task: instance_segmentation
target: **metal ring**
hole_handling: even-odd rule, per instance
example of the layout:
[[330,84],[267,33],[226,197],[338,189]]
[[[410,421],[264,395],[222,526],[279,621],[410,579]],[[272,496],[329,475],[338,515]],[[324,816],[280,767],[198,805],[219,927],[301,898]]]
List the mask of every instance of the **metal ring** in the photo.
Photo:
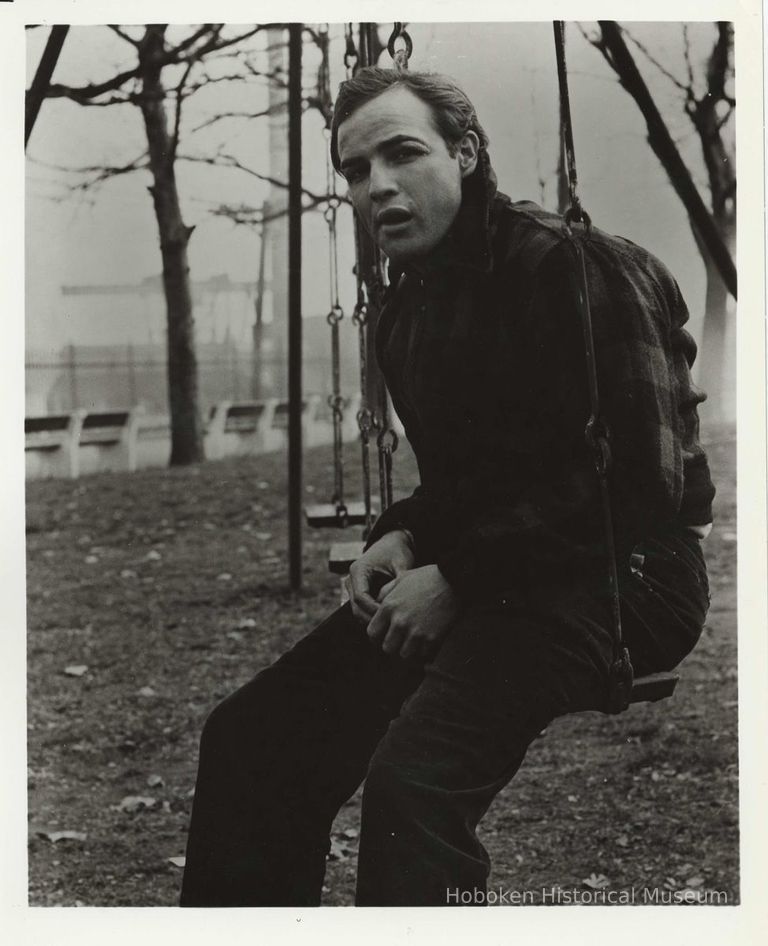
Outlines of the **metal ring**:
[[396,451],[398,444],[398,437],[395,431],[391,428],[386,428],[379,433],[377,437],[377,446],[383,451],[392,453]]
[[334,305],[327,316],[327,323],[330,325],[338,324],[343,318],[343,309],[338,305]]
[[565,226],[569,234],[572,232],[572,223],[578,223],[582,224],[587,235],[591,232],[592,226],[591,216],[582,208],[580,204],[576,205],[572,205],[565,211],[563,218]]
[[413,50],[413,44],[410,36],[405,28],[403,23],[399,22],[395,22],[394,27],[387,44],[387,49],[390,56],[393,60],[397,59],[395,45],[397,39],[402,38],[405,43],[405,64],[409,60]]
[[368,408],[362,408],[357,413],[356,418],[360,431],[365,433],[370,432],[373,426],[373,418],[372,411]]

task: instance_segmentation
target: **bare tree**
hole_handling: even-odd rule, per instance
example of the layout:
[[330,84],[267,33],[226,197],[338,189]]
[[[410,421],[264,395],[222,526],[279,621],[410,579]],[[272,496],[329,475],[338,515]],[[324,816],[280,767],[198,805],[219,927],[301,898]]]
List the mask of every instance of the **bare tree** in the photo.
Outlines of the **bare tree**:
[[[700,378],[710,394],[709,417],[722,420],[725,397],[725,368],[723,356],[727,321],[727,296],[736,293],[736,271],[733,263],[736,229],[736,169],[732,128],[736,102],[731,90],[733,83],[733,25],[727,22],[714,23],[714,41],[701,70],[694,67],[688,28],[682,25],[682,36],[685,78],[679,77],[627,30],[610,21],[600,21],[600,36],[587,36],[618,76],[623,87],[632,95],[646,119],[649,143],[664,167],[672,184],[687,210],[693,234],[704,261],[707,283]],[[710,200],[708,209],[701,201],[691,175],[660,115],[626,45],[625,38],[681,93],[681,110],[690,121],[697,136],[706,173]]]
[[[137,28],[110,26],[111,30],[131,47],[136,63],[104,80],[81,86],[51,84],[45,93],[48,98],[66,98],[82,106],[98,107],[132,105],[141,110],[148,150],[124,165],[83,169],[92,172],[86,186],[139,169],[149,169],[153,182],[150,188],[158,227],[167,315],[168,361],[168,384],[172,434],[171,465],[194,463],[204,458],[202,427],[198,401],[198,376],[194,337],[194,324],[187,249],[193,228],[183,222],[175,171],[178,152],[183,104],[188,97],[208,83],[235,76],[212,77],[205,72],[204,63],[213,56],[242,44],[264,28],[257,26],[230,33],[223,24],[205,24],[191,29],[188,35],[171,44],[166,23]],[[166,76],[172,73],[174,84],[168,88]]]

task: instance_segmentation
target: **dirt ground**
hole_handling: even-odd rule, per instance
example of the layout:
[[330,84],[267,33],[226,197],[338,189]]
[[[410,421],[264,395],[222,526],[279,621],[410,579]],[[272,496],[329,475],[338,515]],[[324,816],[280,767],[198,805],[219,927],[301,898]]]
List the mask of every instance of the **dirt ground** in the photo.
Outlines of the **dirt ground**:
[[[194,782],[199,731],[211,707],[299,638],[338,602],[338,580],[326,572],[325,558],[333,532],[305,530],[305,588],[299,595],[287,591],[285,456],[278,454],[184,468],[28,484],[28,624],[29,900],[31,905],[168,906],[177,903],[185,838]],[[543,890],[580,891],[585,900],[601,891],[657,890],[659,899],[723,892],[731,905],[739,898],[736,637],[735,439],[733,430],[718,430],[708,446],[718,489],[715,531],[706,544],[713,604],[700,645],[685,663],[677,693],[671,701],[634,707],[618,718],[586,713],[559,720],[533,745],[518,776],[498,798],[481,826],[481,836],[493,859],[492,888],[529,892],[540,903]],[[352,904],[360,804],[360,792],[343,807],[335,825],[324,895],[327,905]],[[309,451],[304,465],[308,499],[327,499],[332,479],[328,449]],[[414,461],[401,450],[397,486],[407,491],[414,477]],[[358,459],[350,448],[350,471]]]

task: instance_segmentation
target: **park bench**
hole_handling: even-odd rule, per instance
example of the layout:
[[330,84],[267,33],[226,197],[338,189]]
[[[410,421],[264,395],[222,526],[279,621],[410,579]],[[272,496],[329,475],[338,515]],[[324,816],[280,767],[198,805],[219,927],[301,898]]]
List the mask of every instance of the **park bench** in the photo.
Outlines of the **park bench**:
[[128,410],[112,410],[88,412],[84,415],[80,432],[78,456],[80,473],[134,471],[137,465],[137,433],[141,411],[139,407]]
[[243,402],[220,402],[212,407],[206,432],[206,456],[210,459],[219,459],[226,456],[241,456],[257,454],[277,450],[285,444],[285,435],[274,427],[274,419],[278,403],[275,399],[264,400]]
[[68,414],[25,417],[25,455],[26,477],[32,479],[52,477],[77,478],[79,473],[78,454],[78,444],[83,415],[79,410]]
[[[332,431],[330,423],[323,421],[321,399],[318,395],[310,395],[302,400],[302,431],[303,446],[307,448],[330,442],[332,438]],[[289,402],[280,400],[276,404],[272,424],[272,429],[280,432],[284,444],[287,444],[289,420]]]
[[154,415],[140,415],[136,435],[137,441],[136,460],[137,468],[167,467],[169,463],[171,451],[171,427],[169,414],[156,414]]

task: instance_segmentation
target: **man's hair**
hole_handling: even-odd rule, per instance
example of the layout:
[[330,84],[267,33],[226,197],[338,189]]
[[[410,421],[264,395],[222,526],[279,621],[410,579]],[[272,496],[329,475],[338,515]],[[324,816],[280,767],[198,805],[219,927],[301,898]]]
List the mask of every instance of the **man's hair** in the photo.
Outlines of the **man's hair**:
[[340,158],[338,150],[338,127],[363,105],[389,89],[399,86],[404,87],[430,106],[438,129],[446,144],[451,155],[455,155],[460,141],[469,130],[474,131],[478,136],[481,146],[487,147],[489,140],[477,117],[474,106],[460,87],[451,79],[446,76],[434,73],[402,71],[372,66],[360,69],[355,76],[341,83],[332,118],[330,147],[333,166],[340,171]]

